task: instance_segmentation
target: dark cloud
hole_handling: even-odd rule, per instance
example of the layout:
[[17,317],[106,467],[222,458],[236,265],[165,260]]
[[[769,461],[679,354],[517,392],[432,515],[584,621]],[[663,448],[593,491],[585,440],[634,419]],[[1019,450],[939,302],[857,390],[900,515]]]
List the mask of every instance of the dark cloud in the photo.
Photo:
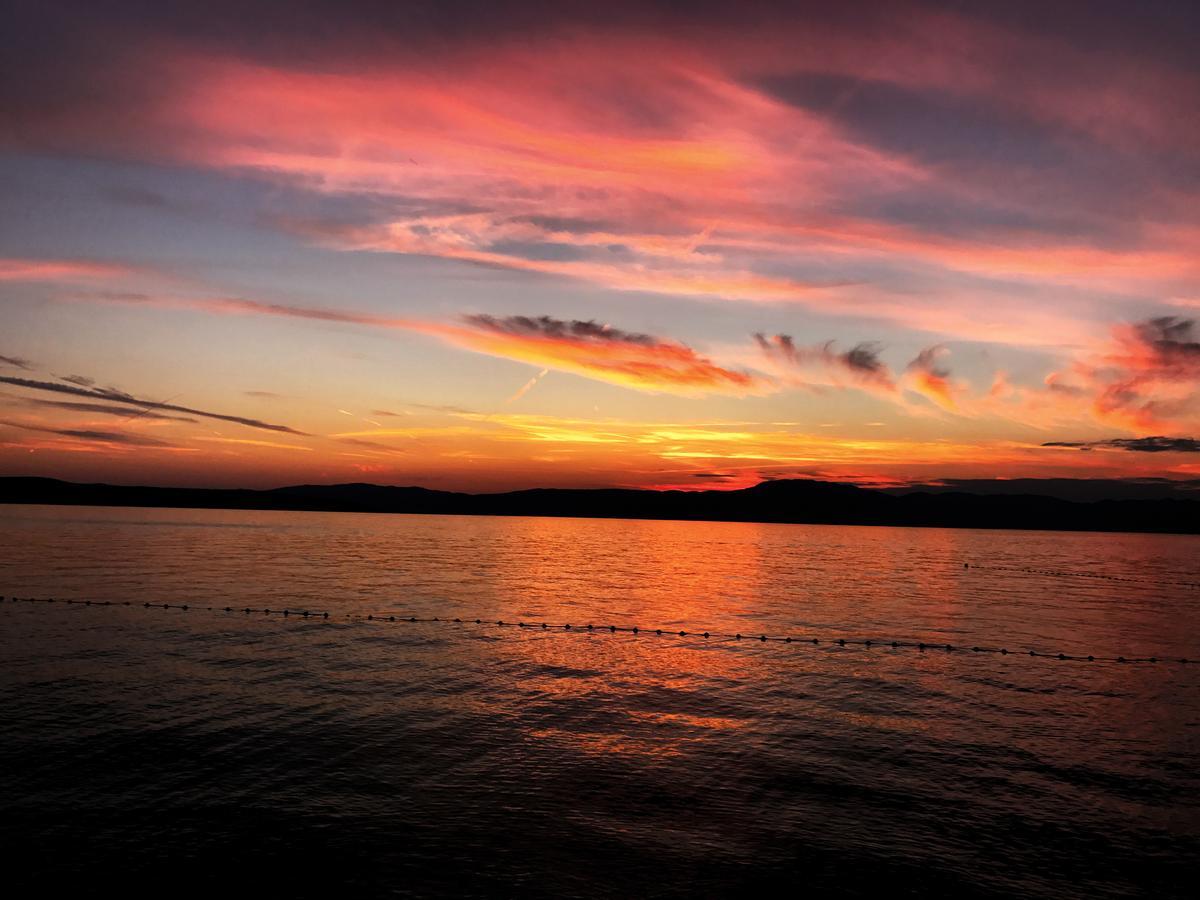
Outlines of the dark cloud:
[[1175,374],[1187,378],[1200,376],[1200,341],[1196,337],[1194,320],[1171,316],[1155,318],[1138,323],[1134,327],[1135,333],[1146,348],[1153,352],[1149,364],[1167,374]]
[[733,479],[733,478],[737,477],[731,474],[719,473],[692,473],[691,477],[699,479],[717,481]]
[[503,317],[480,314],[464,316],[464,320],[473,327],[483,330],[525,337],[544,337],[550,339],[621,343],[652,346],[663,342],[659,339],[650,335],[623,331],[592,320],[562,320],[547,316],[530,317],[518,315]]
[[1115,449],[1128,451],[1156,453],[1161,452],[1200,452],[1200,440],[1193,438],[1157,436],[1127,439],[1121,438],[1093,441],[1058,441],[1042,443],[1043,447],[1073,448],[1082,450],[1103,449]]
[[95,403],[44,400],[36,398],[20,398],[24,403],[42,408],[60,409],[78,412],[115,416],[125,418],[142,418],[154,420],[196,423],[196,419],[188,417],[167,415],[147,410],[130,409],[126,407],[112,406]]
[[20,423],[0,420],[0,424],[29,431],[74,438],[85,441],[145,447],[168,447],[175,446],[168,442],[138,434],[85,429],[59,429],[47,427],[25,425]]
[[760,332],[752,336],[762,352],[770,358],[796,366],[815,363],[822,364],[849,374],[857,381],[869,383],[888,389],[894,389],[894,382],[888,367],[878,358],[883,346],[876,342],[860,342],[848,350],[838,352],[835,340],[809,347],[798,347],[791,335],[779,334],[769,337]]
[[123,392],[104,388],[85,388],[37,380],[0,376],[0,382],[23,388],[53,392],[126,404],[140,407],[144,410],[161,410],[199,416],[243,425],[264,430],[301,436],[308,436],[305,432],[299,431],[288,426],[273,424],[254,419],[211,412],[168,403],[161,403],[137,398]]
[[26,370],[32,370],[33,366],[30,361],[19,357],[13,357],[0,355],[0,365]]
[[85,376],[77,375],[67,375],[63,376],[56,376],[62,381],[82,387],[87,388],[93,387],[96,383],[94,379]]
[[248,390],[243,392],[247,396],[264,399],[281,399],[284,395],[269,391],[261,390]]
[[924,349],[908,364],[907,371],[926,373],[938,379],[945,379],[950,376],[950,372],[946,367],[938,365],[936,360],[945,350],[944,345],[936,345]]
[[404,414],[388,410],[371,410],[371,415],[381,417],[402,417]]

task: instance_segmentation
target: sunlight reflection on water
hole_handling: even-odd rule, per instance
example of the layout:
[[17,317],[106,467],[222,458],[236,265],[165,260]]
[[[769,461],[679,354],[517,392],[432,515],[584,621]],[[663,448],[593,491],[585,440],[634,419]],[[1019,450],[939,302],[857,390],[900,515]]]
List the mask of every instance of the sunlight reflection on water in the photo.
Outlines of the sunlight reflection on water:
[[1193,537],[738,524],[247,512],[0,507],[0,594],[331,610],[330,623],[211,613],[7,604],[3,607],[5,840],[29,861],[29,878],[53,879],[63,863],[39,848],[38,837],[90,835],[78,864],[115,878],[106,853],[132,858],[124,877],[151,878],[166,870],[217,886],[244,862],[266,879],[265,861],[310,852],[336,855],[354,874],[313,873],[273,887],[311,894],[344,882],[407,893],[638,894],[724,893],[803,880],[815,892],[867,892],[884,880],[896,889],[975,895],[1181,895],[1199,854],[1200,668],[1078,664],[1007,657],[660,637],[336,621],[344,612],[559,622],[998,645],[1080,653],[1197,655],[1198,590],[965,570],[963,561],[1196,580],[1199,542]]

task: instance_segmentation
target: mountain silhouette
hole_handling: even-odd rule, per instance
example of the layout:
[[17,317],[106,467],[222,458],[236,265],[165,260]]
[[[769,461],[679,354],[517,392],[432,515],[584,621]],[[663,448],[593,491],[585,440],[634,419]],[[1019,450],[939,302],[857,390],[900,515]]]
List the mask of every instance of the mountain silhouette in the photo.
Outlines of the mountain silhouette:
[[1200,534],[1200,500],[1166,497],[1098,500],[1082,502],[1031,493],[997,494],[918,490],[902,493],[864,488],[848,484],[801,479],[773,480],[740,490],[664,491],[626,489],[537,489],[489,494],[476,494],[368,484],[302,485],[265,490],[125,486],[75,483],[48,478],[0,477],[0,503],[107,506],[332,511],[383,513],[697,520],[796,523],[1178,533]]

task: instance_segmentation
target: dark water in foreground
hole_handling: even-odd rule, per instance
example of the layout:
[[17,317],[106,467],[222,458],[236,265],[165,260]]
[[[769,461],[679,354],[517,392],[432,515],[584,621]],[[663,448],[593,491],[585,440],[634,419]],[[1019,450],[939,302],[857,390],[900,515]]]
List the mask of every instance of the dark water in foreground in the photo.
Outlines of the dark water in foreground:
[[[25,896],[86,877],[84,892],[191,893],[587,896],[718,896],[761,890],[833,894],[1073,897],[1190,896],[1200,867],[1200,665],[1088,663],[971,654],[658,637],[344,621],[345,612],[646,626],[980,644],[1071,653],[1200,656],[1200,591],[1179,587],[962,570],[962,561],[1192,580],[1200,577],[1200,540],[1193,537],[1030,533],[777,525],[22,507],[0,507],[0,594],[189,603],[191,611],[5,603],[0,609],[0,838],[7,861],[2,883]],[[330,622],[204,611],[224,605],[331,610]]]

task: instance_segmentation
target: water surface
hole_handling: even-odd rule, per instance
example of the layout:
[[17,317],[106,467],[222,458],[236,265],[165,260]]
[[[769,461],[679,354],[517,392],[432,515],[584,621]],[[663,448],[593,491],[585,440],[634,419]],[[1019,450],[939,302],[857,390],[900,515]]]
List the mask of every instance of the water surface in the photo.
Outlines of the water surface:
[[[963,562],[1200,581],[1200,540],[1194,537],[716,523],[0,506],[0,595],[190,604],[190,611],[7,603],[0,609],[0,803],[17,886],[45,890],[84,871],[94,889],[259,890],[296,895],[350,889],[396,895],[654,896],[717,895],[783,886],[824,895],[941,893],[962,896],[1184,896],[1200,856],[1200,666],[1033,660],[1019,651],[1200,657],[1200,591],[1180,586],[963,569]],[[691,632],[685,637],[366,622],[344,616],[362,614],[632,626]],[[1010,656],[830,646],[837,637],[1013,647]],[[696,638],[704,630],[819,637],[817,647]],[[220,612],[226,605],[330,611],[330,621]]]

